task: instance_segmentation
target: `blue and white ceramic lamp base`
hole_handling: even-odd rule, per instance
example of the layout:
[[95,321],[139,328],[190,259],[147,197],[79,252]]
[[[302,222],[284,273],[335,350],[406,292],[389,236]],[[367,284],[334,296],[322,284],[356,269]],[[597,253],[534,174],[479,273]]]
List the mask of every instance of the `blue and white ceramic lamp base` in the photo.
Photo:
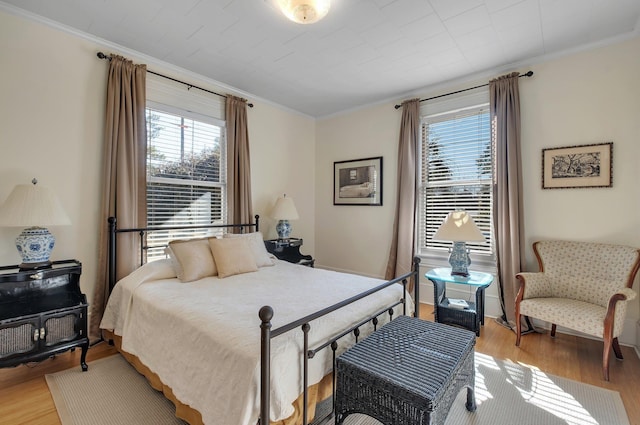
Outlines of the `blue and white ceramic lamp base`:
[[460,276],[469,277],[468,267],[471,262],[468,249],[465,242],[453,241],[453,248],[450,255],[449,260],[452,269],[451,274]]
[[276,230],[279,239],[289,239],[290,237],[291,232],[292,228],[288,220],[279,220],[279,221],[276,226]]
[[55,243],[55,237],[46,228],[36,227],[31,227],[23,230],[21,234],[16,239],[16,247],[22,257],[22,264],[20,264],[20,269],[34,269],[51,266],[50,256]]

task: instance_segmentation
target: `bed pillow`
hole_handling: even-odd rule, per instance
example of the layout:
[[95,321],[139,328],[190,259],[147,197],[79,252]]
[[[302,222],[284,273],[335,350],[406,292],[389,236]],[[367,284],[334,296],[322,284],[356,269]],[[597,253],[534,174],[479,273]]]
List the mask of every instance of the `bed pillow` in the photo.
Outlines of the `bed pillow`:
[[226,238],[218,239],[210,238],[209,243],[217,268],[219,277],[222,278],[238,274],[257,271],[258,269],[250,244],[246,238]]
[[252,232],[254,233],[237,234],[229,233],[225,233],[223,237],[226,238],[243,238],[247,240],[254,256],[257,267],[273,266],[275,263],[266,249],[262,233],[260,232]]
[[176,272],[178,279],[183,282],[189,282],[209,276],[215,276],[217,273],[217,267],[211,252],[210,246],[207,238],[199,238],[201,239],[181,240],[174,240],[169,243],[170,252],[173,254],[174,258],[177,263]]

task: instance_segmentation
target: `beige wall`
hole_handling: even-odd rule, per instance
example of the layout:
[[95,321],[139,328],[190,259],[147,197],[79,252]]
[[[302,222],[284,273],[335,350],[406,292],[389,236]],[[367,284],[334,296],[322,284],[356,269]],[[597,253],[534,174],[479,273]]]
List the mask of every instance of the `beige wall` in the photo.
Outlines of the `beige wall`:
[[[99,187],[102,121],[104,97],[105,64],[95,58],[95,46],[79,38],[0,12],[0,68],[2,72],[0,80],[0,141],[2,148],[0,158],[0,198],[4,200],[15,185],[27,183],[34,177],[57,194],[70,218],[72,226],[50,228],[57,239],[53,260],[76,258],[83,263],[82,287],[90,295],[95,274],[97,245],[96,231],[100,196]],[[18,264],[21,260],[12,242],[22,229],[15,228],[0,228],[0,265]]]
[[301,252],[314,255],[315,237],[315,218],[314,214],[315,196],[314,186],[316,165],[314,160],[315,138],[315,121],[311,118],[255,101],[255,107],[249,110],[248,117],[250,129],[253,204],[255,211],[261,214],[261,230],[266,238],[278,238],[275,229],[277,221],[268,216],[277,198],[285,194],[294,200],[300,219],[291,221],[292,236],[304,239]]
[[[102,139],[107,63],[95,57],[98,50],[118,53],[111,47],[35,22],[0,11],[0,95],[0,201],[4,200],[16,184],[29,182],[33,176],[56,192],[71,219],[72,226],[50,228],[57,239],[52,260],[75,258],[83,262],[82,289],[91,301],[96,273],[98,245],[97,235],[101,186]],[[294,235],[305,238],[303,251],[314,253],[314,158],[315,123],[313,119],[252,98],[255,107],[249,111],[254,212],[263,216],[262,229],[267,237],[275,237],[274,221],[266,217],[278,194],[285,192],[295,199],[301,219],[293,223]],[[21,260],[12,242],[22,229],[0,228],[0,265],[18,264]],[[152,64],[127,53],[123,54],[138,62],[149,63],[149,69],[179,77],[202,87],[224,92],[209,81],[199,81],[157,62]]]
[[[528,247],[535,240],[547,238],[571,239],[623,244],[640,248],[640,112],[640,37],[636,39],[532,66],[535,77],[521,85],[523,160],[525,223],[525,236]],[[604,141],[613,141],[613,188],[541,190],[541,148],[599,143]],[[628,311],[624,334],[620,338],[621,342],[639,345],[634,326],[639,317],[640,296]],[[533,254],[530,248],[527,253],[529,270],[537,269]],[[640,291],[637,277],[633,290]]]
[[[394,109],[392,104],[383,104],[365,110],[320,121],[317,126],[316,163],[316,260],[319,265],[337,270],[362,274],[377,277],[384,276],[390,245],[390,228],[394,218],[396,161],[397,155],[398,134],[401,112]],[[372,157],[383,156],[383,181],[382,206],[333,206],[333,162]]]
[[[520,69],[523,73],[531,68],[535,73],[534,77],[520,80],[521,95],[525,228],[528,268],[533,271],[537,268],[530,247],[532,241],[543,238],[589,240],[640,246],[640,111],[640,38],[572,55]],[[316,247],[317,263],[328,267],[382,277],[390,243],[395,193],[396,151],[400,113],[390,103],[319,121],[317,125],[316,159]],[[541,190],[541,149],[551,147],[598,143],[604,141],[614,141],[614,183],[612,188]],[[378,155],[384,155],[384,207],[348,207],[332,205],[332,161]],[[621,342],[636,344],[635,324],[639,316],[640,296],[631,307]],[[487,291],[489,315],[497,315],[499,311],[496,288],[492,287]],[[425,298],[430,299],[431,286],[423,283]],[[422,98],[448,91],[442,90],[436,93],[421,93]]]

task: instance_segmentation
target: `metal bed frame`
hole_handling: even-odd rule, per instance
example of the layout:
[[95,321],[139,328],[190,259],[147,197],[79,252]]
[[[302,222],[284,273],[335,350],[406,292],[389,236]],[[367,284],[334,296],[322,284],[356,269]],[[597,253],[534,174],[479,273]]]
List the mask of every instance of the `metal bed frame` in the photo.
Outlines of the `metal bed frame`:
[[[407,296],[407,283],[412,278],[414,283],[414,301],[415,305],[414,316],[419,318],[419,257],[414,257],[412,271],[345,300],[272,330],[271,321],[275,313],[269,305],[263,306],[258,313],[261,331],[260,413],[258,425],[269,425],[271,343],[273,338],[298,328],[302,331],[303,345],[303,413],[302,417],[303,425],[308,425],[308,362],[321,350],[330,347],[333,353],[332,390],[332,407],[325,417],[313,420],[315,425],[327,422],[334,415],[336,377],[334,373],[336,364],[336,352],[339,346],[338,341],[346,335],[353,333],[357,344],[361,327],[370,322],[376,331],[379,321],[379,317],[385,314],[389,314],[389,320],[393,319],[395,307],[402,305],[403,315],[407,314],[406,302]],[[403,298],[363,319],[355,325],[339,333],[317,347],[309,348],[308,336],[312,321],[333,312],[395,284],[403,284]],[[116,283],[116,235],[122,233],[139,233],[140,265],[144,264],[146,251],[150,248],[146,243],[146,235],[151,232],[173,230],[220,229],[239,229],[242,234],[249,228],[259,232],[259,215],[254,215],[255,223],[236,224],[204,225],[118,229],[116,217],[109,217],[109,252],[108,272],[109,294]]]

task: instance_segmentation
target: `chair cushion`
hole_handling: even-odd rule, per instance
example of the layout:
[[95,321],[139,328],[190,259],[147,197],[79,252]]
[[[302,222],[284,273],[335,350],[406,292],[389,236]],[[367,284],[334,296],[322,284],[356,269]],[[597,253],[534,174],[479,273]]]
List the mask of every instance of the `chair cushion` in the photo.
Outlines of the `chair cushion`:
[[[566,298],[534,298],[521,301],[520,306],[520,314],[543,320],[547,322],[575,330],[590,335],[602,338],[604,331],[604,321],[606,313],[606,308],[587,302]],[[613,337],[618,337],[623,329],[626,306],[626,303],[618,303],[614,322]]]

